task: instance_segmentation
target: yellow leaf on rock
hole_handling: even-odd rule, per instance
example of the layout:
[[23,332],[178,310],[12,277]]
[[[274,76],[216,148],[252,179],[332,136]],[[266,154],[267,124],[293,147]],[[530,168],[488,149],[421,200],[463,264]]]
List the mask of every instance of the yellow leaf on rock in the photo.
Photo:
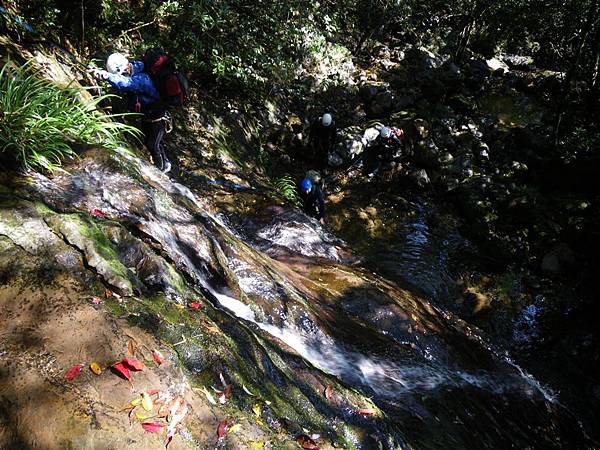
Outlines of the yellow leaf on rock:
[[147,411],[149,411],[153,409],[153,403],[151,398],[148,394],[147,392],[143,392],[142,395],[142,399],[141,403],[143,408]]
[[140,411],[136,411],[135,414],[136,418],[141,421],[142,421],[150,418],[154,416],[151,414],[146,414]]
[[98,363],[94,362],[93,361],[90,365],[90,369],[94,374],[99,375],[102,373],[102,369],[100,367]]
[[130,403],[130,405],[135,406],[137,406],[141,404],[142,403],[142,399],[141,398],[137,398],[133,400]]
[[262,412],[262,408],[260,404],[255,404],[252,408],[252,410],[257,417],[260,417]]
[[234,433],[238,432],[241,428],[241,424],[235,424],[229,428],[228,431],[230,433]]
[[252,441],[250,443],[251,449],[257,449],[262,448],[264,447],[264,443],[260,442],[256,442]]

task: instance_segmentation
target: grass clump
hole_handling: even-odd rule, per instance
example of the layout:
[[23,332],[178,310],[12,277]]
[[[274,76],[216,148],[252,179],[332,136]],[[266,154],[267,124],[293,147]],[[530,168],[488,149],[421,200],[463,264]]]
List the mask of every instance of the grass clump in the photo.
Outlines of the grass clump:
[[90,101],[83,100],[80,92],[73,88],[62,89],[48,81],[43,79],[27,64],[17,67],[8,62],[0,69],[0,157],[27,169],[52,172],[59,170],[63,159],[76,156],[75,146],[90,145],[97,145],[113,150],[123,146],[122,136],[126,133],[138,135],[139,131],[133,127],[114,121],[115,115],[107,115],[97,110],[97,104],[108,96],[102,96]]

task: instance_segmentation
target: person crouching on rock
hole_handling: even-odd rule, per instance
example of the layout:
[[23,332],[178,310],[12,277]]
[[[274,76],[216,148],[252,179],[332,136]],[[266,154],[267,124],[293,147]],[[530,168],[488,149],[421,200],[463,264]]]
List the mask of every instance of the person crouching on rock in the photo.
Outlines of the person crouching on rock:
[[377,174],[383,164],[398,160],[401,156],[403,145],[403,139],[404,135],[403,130],[393,127],[388,127],[384,126],[380,130],[379,134],[366,151],[364,161],[364,173],[371,178]]
[[303,203],[303,209],[305,213],[319,220],[320,224],[324,224],[325,206],[323,190],[320,184],[315,182],[306,176],[301,182],[299,188],[299,193]]
[[165,173],[171,170],[171,164],[165,154],[161,144],[165,132],[169,132],[172,127],[170,115],[161,104],[159,92],[148,74],[144,72],[144,62],[137,60],[130,62],[125,56],[119,53],[113,53],[108,58],[106,64],[106,70],[95,70],[95,76],[100,79],[106,80],[118,93],[126,96],[127,108],[130,112],[141,113],[145,116],[142,121],[142,129],[145,139],[145,143],[152,155],[155,166]]

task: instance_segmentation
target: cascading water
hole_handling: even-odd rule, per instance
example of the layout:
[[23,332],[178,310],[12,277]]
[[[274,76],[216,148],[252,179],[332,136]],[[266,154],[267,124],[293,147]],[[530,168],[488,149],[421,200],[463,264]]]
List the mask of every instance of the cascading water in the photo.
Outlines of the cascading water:
[[[38,184],[28,188],[42,195],[58,209],[65,205],[86,210],[97,207],[151,239],[182,273],[186,274],[207,298],[239,319],[240,326],[250,327],[286,344],[311,365],[338,378],[345,385],[370,397],[385,415],[367,426],[385,431],[390,437],[385,449],[406,445],[412,448],[438,448],[443,445],[455,448],[561,447],[564,441],[576,446],[585,441],[578,426],[530,376],[488,348],[478,334],[447,313],[436,310],[425,300],[365,270],[340,263],[350,253],[342,242],[325,233],[317,223],[296,212],[278,214],[264,225],[232,230],[221,217],[211,212],[208,202],[199,200],[187,187],[172,182],[152,168],[135,160],[127,161],[135,175],[114,172],[116,167],[96,161],[82,170],[58,176],[52,181],[40,178]],[[405,246],[395,248],[397,259],[406,261],[413,269],[411,282],[419,284],[420,251],[430,238],[422,213],[410,227]],[[338,413],[346,419],[361,420],[354,411],[344,409]],[[444,267],[444,261],[438,261],[438,267]],[[430,292],[437,292],[433,282]],[[273,251],[275,246],[286,251]],[[245,243],[240,236],[249,236]]]

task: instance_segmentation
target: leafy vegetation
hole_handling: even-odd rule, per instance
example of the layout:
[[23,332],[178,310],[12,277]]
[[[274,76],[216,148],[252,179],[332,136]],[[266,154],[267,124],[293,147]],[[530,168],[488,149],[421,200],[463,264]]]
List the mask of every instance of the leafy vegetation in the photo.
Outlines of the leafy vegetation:
[[300,207],[301,205],[301,200],[299,196],[297,191],[296,186],[292,178],[288,175],[285,175],[274,179],[269,182],[270,186],[273,190],[273,194],[294,205]]
[[148,45],[161,45],[181,59],[180,64],[200,81],[209,81],[225,88],[229,94],[269,93],[275,87],[296,78],[299,67],[326,43],[358,54],[383,41],[423,45],[435,47],[459,60],[473,51],[487,57],[501,51],[531,56],[538,66],[558,70],[571,70],[573,79],[585,80],[597,94],[600,77],[600,26],[598,0],[460,0],[455,2],[404,0],[324,0],[320,2],[290,1],[286,2],[227,0],[218,2],[166,0],[81,2],[77,0],[16,0],[6,7],[10,13],[25,20],[43,35],[55,36],[59,40],[68,39],[82,55],[102,57],[114,48],[124,48],[137,55]]
[[4,159],[12,160],[28,169],[54,171],[60,168],[62,159],[76,156],[75,146],[80,145],[99,145],[109,149],[116,149],[122,145],[121,138],[125,132],[133,134],[139,133],[135,128],[114,121],[115,116],[106,115],[96,110],[96,105],[107,97],[100,97],[90,101],[84,101],[81,97],[81,93],[75,89],[61,89],[49,82],[40,78],[28,65],[16,67],[9,62],[5,64],[0,72],[0,110],[2,117],[0,124],[0,152]]

